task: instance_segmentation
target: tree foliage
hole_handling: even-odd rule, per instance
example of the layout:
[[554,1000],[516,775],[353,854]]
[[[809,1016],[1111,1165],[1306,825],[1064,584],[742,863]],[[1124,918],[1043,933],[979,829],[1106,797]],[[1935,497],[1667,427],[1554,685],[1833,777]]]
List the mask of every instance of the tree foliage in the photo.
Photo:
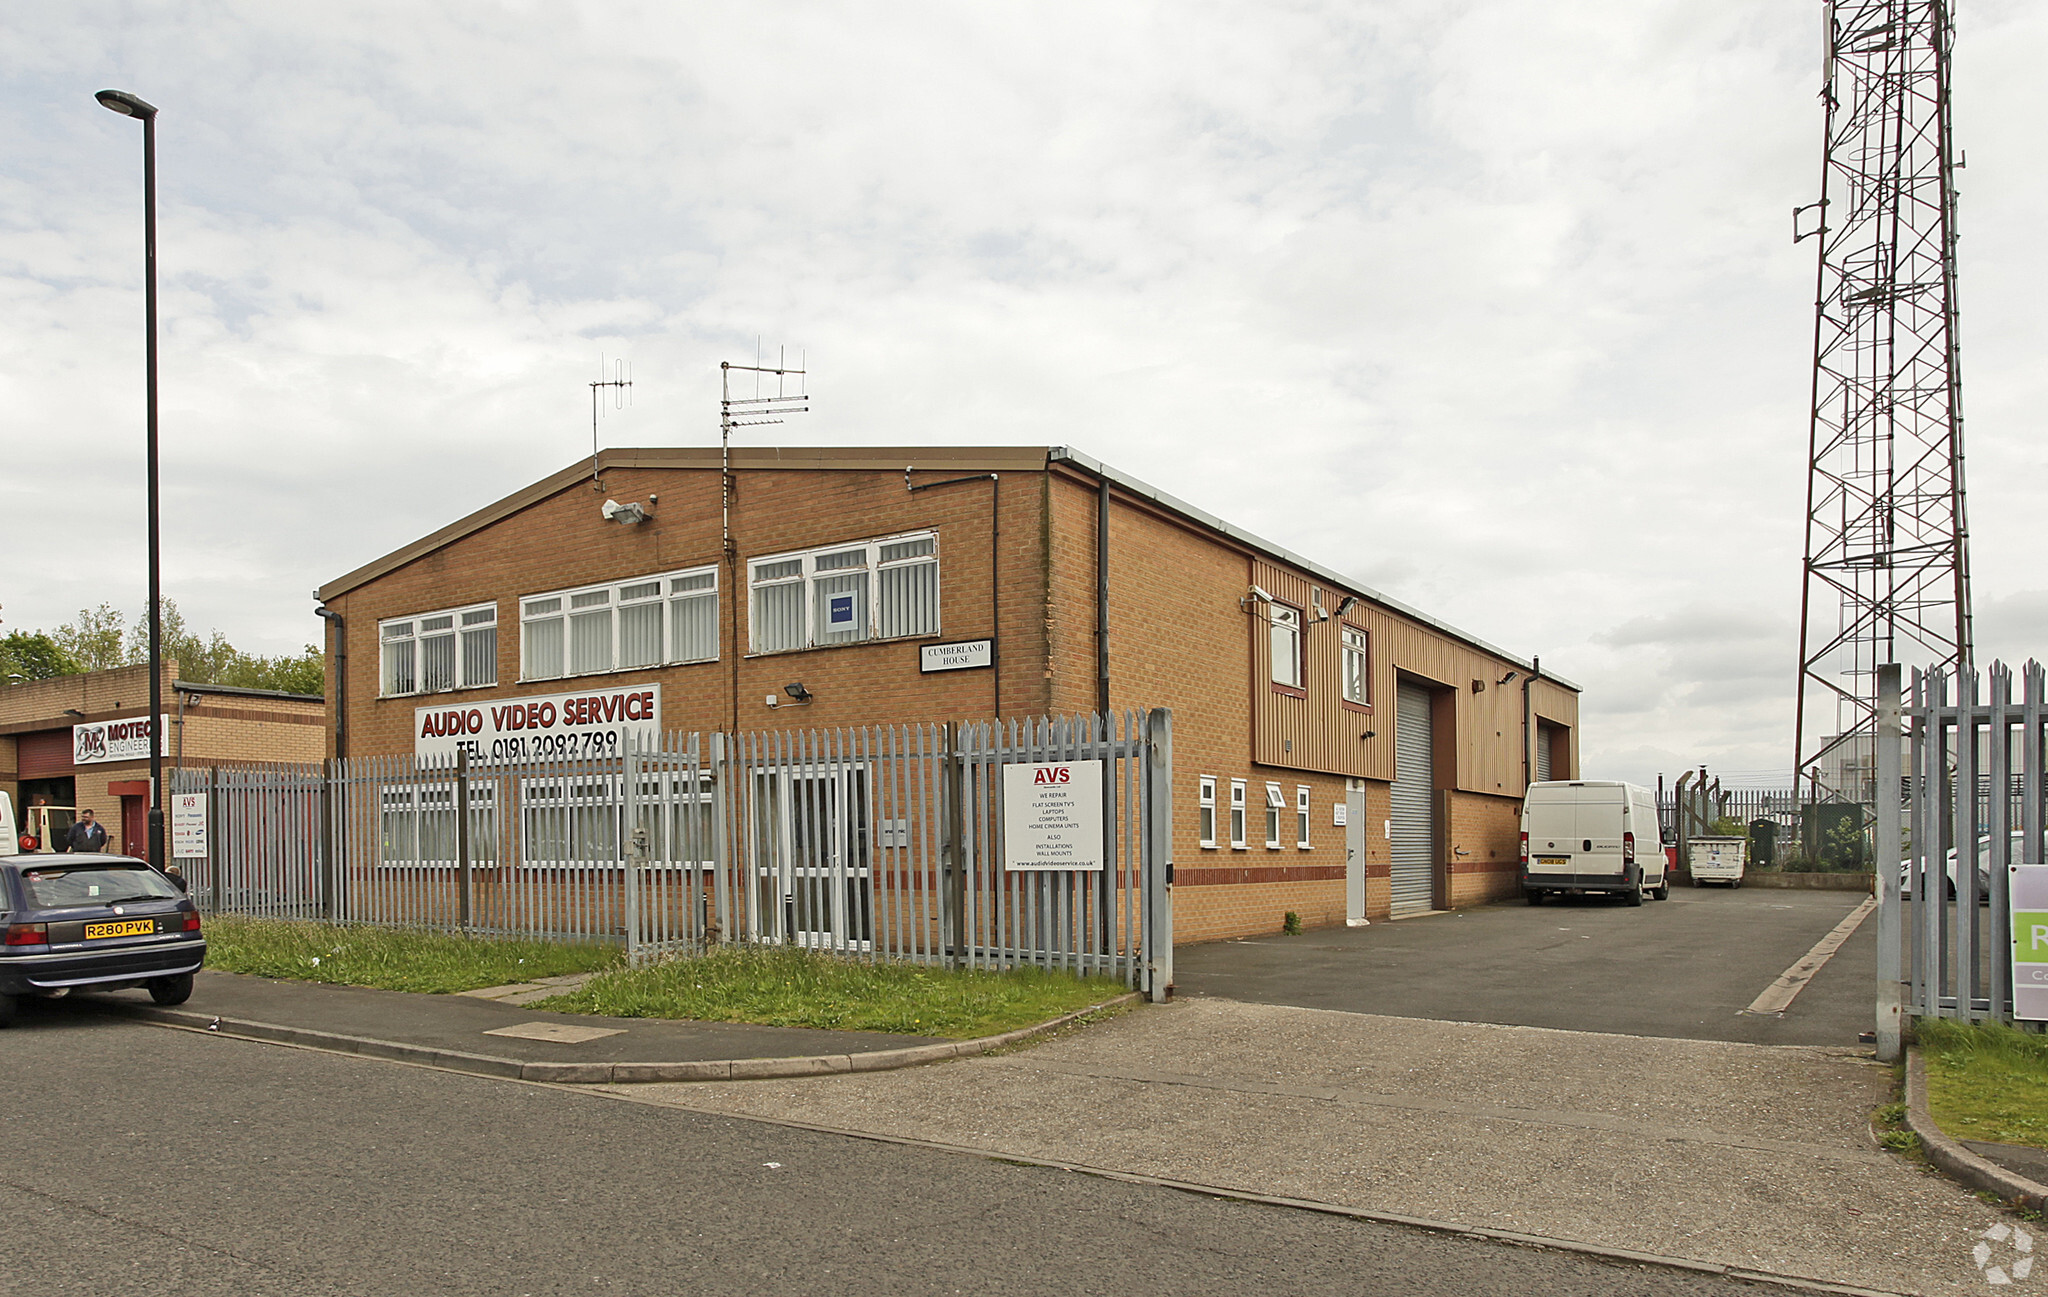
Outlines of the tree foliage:
[[[33,678],[143,664],[149,661],[149,627],[146,612],[129,625],[119,609],[104,602],[95,609],[81,609],[73,621],[48,634],[17,632],[0,640],[0,676],[15,672]],[[177,661],[181,681],[317,695],[324,690],[324,661],[320,648],[309,644],[300,653],[271,657],[239,651],[218,629],[203,635],[188,626],[174,600],[164,599],[161,606],[161,656]],[[12,654],[18,640],[26,657]],[[7,665],[18,660],[36,665]]]

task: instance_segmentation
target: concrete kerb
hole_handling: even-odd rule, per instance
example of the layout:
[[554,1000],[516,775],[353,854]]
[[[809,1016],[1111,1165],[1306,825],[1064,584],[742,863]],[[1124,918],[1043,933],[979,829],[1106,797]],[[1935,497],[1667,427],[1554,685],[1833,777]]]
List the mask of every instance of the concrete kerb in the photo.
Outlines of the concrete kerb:
[[420,1064],[479,1075],[557,1084],[588,1085],[782,1079],[893,1070],[977,1055],[1020,1044],[1051,1033],[1095,1013],[1141,1001],[1143,993],[1131,992],[1035,1025],[988,1037],[864,1053],[658,1063],[532,1062],[205,1014],[187,1010],[111,1004],[104,1006],[146,1020],[228,1036]]
[[1941,1131],[1932,1118],[1927,1105],[1925,1063],[1920,1049],[1912,1048],[1907,1053],[1905,1118],[1908,1127],[1919,1139],[1930,1164],[1969,1189],[1992,1194],[2009,1205],[2039,1212],[2048,1204],[2048,1187],[1993,1163],[1967,1149]]

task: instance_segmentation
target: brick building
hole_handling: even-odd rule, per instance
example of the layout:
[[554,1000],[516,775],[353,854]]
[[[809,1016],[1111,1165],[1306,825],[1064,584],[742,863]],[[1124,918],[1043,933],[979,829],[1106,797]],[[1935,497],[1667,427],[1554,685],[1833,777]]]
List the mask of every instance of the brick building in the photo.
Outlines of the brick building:
[[[94,809],[109,833],[109,850],[140,856],[146,851],[146,820],[149,798],[149,667],[139,665],[13,684],[0,689],[0,789],[10,794],[18,812],[37,797],[54,806]],[[175,659],[163,662],[163,768],[238,762],[307,762],[322,758],[325,705],[320,697],[179,681]]]
[[1516,890],[1518,802],[1527,780],[1577,774],[1577,688],[1519,659],[1067,448],[734,449],[728,510],[717,448],[614,450],[560,472],[324,586],[332,751],[355,756],[443,752],[460,742],[480,757],[562,749],[564,727],[652,719],[663,729],[752,730],[1171,707],[1175,715],[1175,932],[1180,942],[1276,930],[1289,910],[1312,926],[1480,902]]

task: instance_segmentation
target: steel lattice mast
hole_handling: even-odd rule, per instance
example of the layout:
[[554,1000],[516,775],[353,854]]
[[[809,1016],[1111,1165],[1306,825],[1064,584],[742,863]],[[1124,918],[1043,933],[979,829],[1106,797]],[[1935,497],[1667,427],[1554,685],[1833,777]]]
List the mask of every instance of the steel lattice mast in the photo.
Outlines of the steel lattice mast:
[[[1944,0],[1847,0],[1825,5],[1828,51],[1822,96],[1827,108],[1821,201],[1795,212],[1795,239],[1818,236],[1819,251],[1795,778],[1806,783],[1830,755],[1867,764],[1874,724],[1876,668],[1882,663],[1969,663],[1972,653],[1955,278],[1955,200],[1950,122],[1951,4]],[[1860,789],[1835,787],[1857,801]]]

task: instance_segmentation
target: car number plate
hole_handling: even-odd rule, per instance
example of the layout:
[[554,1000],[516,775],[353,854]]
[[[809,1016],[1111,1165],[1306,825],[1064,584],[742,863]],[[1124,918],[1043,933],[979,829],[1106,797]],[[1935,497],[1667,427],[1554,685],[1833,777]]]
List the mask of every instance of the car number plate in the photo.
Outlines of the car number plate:
[[1537,863],[1545,865],[1567,865],[1571,864],[1571,858],[1566,856],[1542,855],[1536,857]]
[[103,939],[155,934],[158,928],[154,919],[138,919],[96,923],[89,923],[84,926],[84,938],[88,940]]

